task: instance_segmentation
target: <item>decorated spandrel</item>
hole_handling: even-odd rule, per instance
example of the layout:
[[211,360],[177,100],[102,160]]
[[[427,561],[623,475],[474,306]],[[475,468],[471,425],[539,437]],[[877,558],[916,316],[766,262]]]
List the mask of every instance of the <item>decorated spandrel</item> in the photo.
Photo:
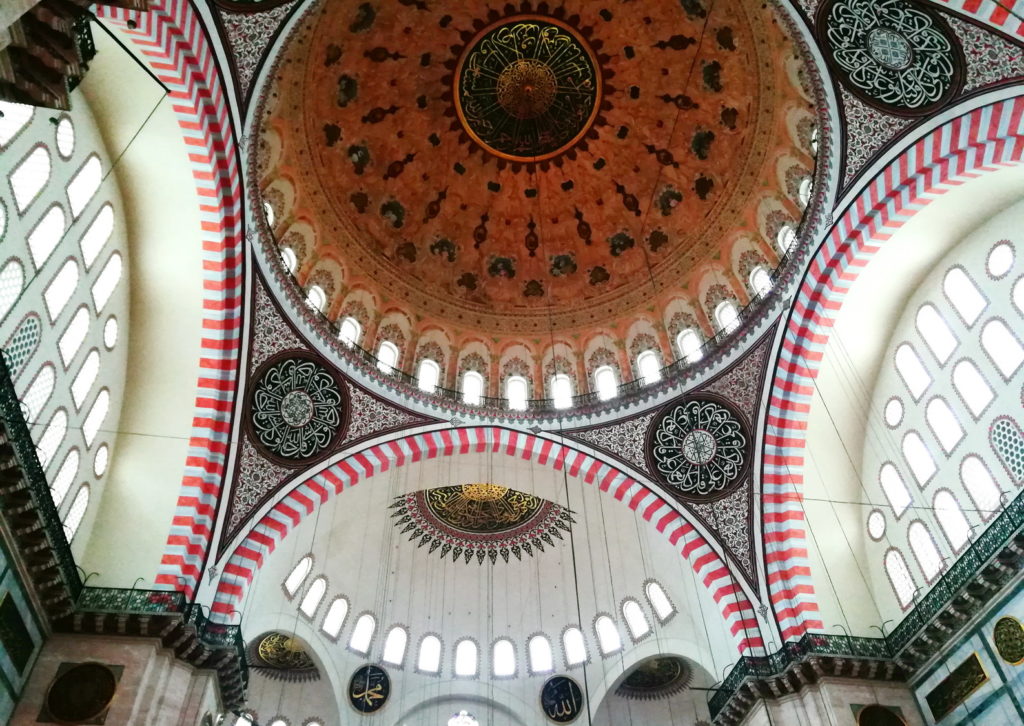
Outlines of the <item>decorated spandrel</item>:
[[541,692],[541,706],[547,718],[556,723],[570,723],[576,720],[585,708],[585,701],[581,688],[573,679],[565,676],[554,676],[546,681]]
[[349,685],[349,700],[355,710],[364,714],[374,713],[383,707],[390,695],[390,679],[386,671],[376,665],[365,665],[354,672]]

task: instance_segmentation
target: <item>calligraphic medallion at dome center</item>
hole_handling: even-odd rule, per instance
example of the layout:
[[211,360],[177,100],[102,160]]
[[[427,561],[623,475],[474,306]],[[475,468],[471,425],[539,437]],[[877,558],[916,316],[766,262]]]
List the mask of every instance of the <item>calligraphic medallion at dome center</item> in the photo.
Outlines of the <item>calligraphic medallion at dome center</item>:
[[665,483],[689,498],[712,499],[720,497],[737,486],[746,470],[748,437],[740,420],[727,406],[716,400],[691,400],[666,408],[653,427],[649,448],[652,467],[662,478]]
[[599,63],[587,42],[574,28],[556,19],[531,14],[506,18],[483,29],[468,44],[459,59],[454,79],[453,97],[459,120],[467,134],[485,150],[503,159],[536,162],[556,156],[578,143],[589,131],[600,108],[602,85]]

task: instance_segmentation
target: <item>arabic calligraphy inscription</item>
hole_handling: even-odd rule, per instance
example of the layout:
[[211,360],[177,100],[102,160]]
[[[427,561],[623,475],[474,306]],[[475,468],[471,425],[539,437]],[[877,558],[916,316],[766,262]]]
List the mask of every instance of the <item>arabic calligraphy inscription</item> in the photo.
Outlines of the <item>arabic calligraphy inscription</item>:
[[354,672],[349,684],[349,700],[355,710],[364,714],[374,713],[383,707],[390,695],[391,684],[388,674],[380,667],[373,665],[365,665]]

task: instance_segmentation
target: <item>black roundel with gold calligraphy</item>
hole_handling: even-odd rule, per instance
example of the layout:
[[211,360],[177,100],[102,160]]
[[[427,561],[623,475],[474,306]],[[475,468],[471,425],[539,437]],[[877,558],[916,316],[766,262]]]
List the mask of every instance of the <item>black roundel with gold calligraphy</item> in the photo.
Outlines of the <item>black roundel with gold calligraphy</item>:
[[586,134],[600,108],[602,78],[597,61],[586,40],[570,25],[556,18],[533,15],[518,15],[498,21],[480,31],[467,46],[459,59],[454,80],[453,94],[458,118],[471,138],[491,154],[510,160],[537,161],[552,157],[572,146]]
[[390,679],[386,671],[376,665],[365,665],[354,672],[350,680],[349,689],[349,700],[353,707],[361,713],[367,714],[376,712],[384,706],[390,695]]
[[540,700],[542,709],[549,720],[557,723],[570,723],[576,720],[584,709],[585,701],[581,688],[572,678],[558,675],[548,679],[542,688]]

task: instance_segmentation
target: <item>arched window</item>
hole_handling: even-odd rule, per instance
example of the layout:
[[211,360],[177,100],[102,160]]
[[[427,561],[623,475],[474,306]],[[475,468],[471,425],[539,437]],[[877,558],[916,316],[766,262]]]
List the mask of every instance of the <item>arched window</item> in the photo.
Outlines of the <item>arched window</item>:
[[920,399],[924,392],[932,382],[931,378],[917,354],[909,344],[903,343],[897,347],[894,358],[897,371],[907,387],[915,401]]
[[461,677],[475,677],[478,673],[478,649],[476,643],[468,639],[463,639],[457,643],[455,647],[454,670],[455,675]]
[[813,190],[813,180],[809,177],[802,180],[798,189],[798,196],[801,207],[807,207],[810,201]]
[[1024,348],[1006,325],[1000,320],[991,320],[984,324],[981,335],[981,342],[984,349],[995,365],[1006,379],[1011,378],[1024,361]]
[[73,540],[84,518],[88,507],[90,495],[90,489],[87,484],[83,484],[78,490],[65,518],[64,525],[65,534],[69,543]]
[[75,141],[75,133],[73,124],[68,116],[64,116],[57,123],[55,134],[55,139],[59,155],[65,159],[69,159],[72,155],[74,151]]
[[936,472],[935,462],[923,441],[916,432],[911,431],[905,434],[902,443],[902,450],[905,458],[919,486],[923,488]]
[[408,640],[408,633],[402,626],[395,626],[389,632],[385,640],[383,651],[382,660],[386,663],[399,666],[403,663]]
[[945,321],[933,304],[925,303],[918,311],[916,317],[916,327],[920,334],[940,365],[944,365],[952,354],[958,345],[958,341]]
[[913,553],[929,584],[943,569],[943,561],[929,532],[920,521],[913,521],[908,529],[908,539]]
[[104,325],[103,332],[103,339],[105,347],[109,350],[113,349],[117,341],[118,335],[118,323],[116,318],[112,316],[107,319]]
[[30,425],[35,423],[52,394],[55,386],[55,368],[48,363],[42,366],[21,398],[22,403],[25,409],[26,420]]
[[423,673],[434,674],[438,673],[440,669],[441,649],[441,642],[439,638],[433,635],[427,635],[421,640],[417,660],[417,670]]
[[11,378],[17,378],[23,367],[34,354],[39,344],[42,333],[42,325],[38,317],[34,314],[30,314],[20,323],[3,348],[3,354],[10,369]]
[[297,256],[293,249],[289,247],[280,247],[280,257],[285,268],[288,273],[294,275],[298,264]]
[[885,569],[895,592],[898,601],[902,608],[906,609],[913,601],[916,590],[910,571],[902,554],[894,549],[890,549],[885,556]]
[[4,101],[0,101],[0,147],[6,147],[14,138],[32,119],[34,112],[34,107],[28,105]]
[[109,394],[108,390],[104,388],[99,393],[83,423],[83,432],[87,447],[91,446],[97,435],[109,409]]
[[495,677],[507,677],[514,676],[516,672],[516,665],[515,650],[511,641],[507,639],[500,639],[494,643],[492,651],[492,672]]
[[526,379],[519,376],[512,376],[506,380],[506,396],[510,410],[526,410],[528,398],[528,385]]
[[311,584],[300,604],[299,609],[307,616],[312,618],[316,612],[325,594],[327,585],[326,579],[322,577],[317,577]]
[[637,359],[637,368],[640,374],[641,379],[644,385],[648,385],[660,381],[662,377],[660,362],[657,355],[654,351],[648,350],[640,353]]
[[27,236],[27,242],[34,266],[38,270],[43,266],[60,242],[66,230],[66,216],[61,206],[51,206]]
[[120,253],[114,252],[93,284],[91,291],[97,314],[101,312],[109,300],[121,279],[122,269],[122,259]]
[[622,606],[622,612],[631,636],[635,642],[645,636],[650,632],[651,628],[643,611],[638,602],[630,599],[625,601]]
[[951,547],[955,553],[959,553],[970,539],[971,528],[958,502],[948,490],[939,490],[933,500],[933,509],[937,519]]
[[313,284],[307,289],[307,302],[309,306],[318,312],[324,312],[327,302],[327,297],[325,292],[320,286]]
[[419,389],[427,393],[434,393],[440,379],[440,367],[435,361],[428,359],[423,359],[420,363],[417,378],[417,384]]
[[979,512],[983,520],[989,520],[1000,508],[1001,491],[988,469],[980,458],[974,455],[969,455],[962,461],[960,469],[960,478],[975,507]]
[[45,470],[63,441],[67,432],[68,418],[65,410],[59,409],[51,418],[37,444],[37,454],[41,467]]
[[565,409],[571,407],[573,393],[571,380],[567,374],[556,374],[551,379],[551,396],[553,400],[553,404],[556,409]]
[[730,300],[726,300],[719,303],[714,312],[715,321],[719,331],[727,334],[732,332],[738,327],[739,321],[739,313],[735,304]]
[[933,398],[926,406],[926,419],[933,433],[946,453],[950,454],[963,437],[964,432],[956,416],[945,401],[940,398]]
[[266,221],[268,227],[273,228],[276,222],[276,215],[273,206],[267,201],[263,201],[263,208]]
[[896,517],[900,518],[910,505],[912,501],[910,494],[902,478],[895,467],[890,463],[886,463],[880,468],[879,481],[885,495]]
[[1012,267],[1015,260],[1015,256],[1013,248],[1008,242],[1004,241],[994,246],[989,253],[986,263],[986,267],[988,272],[992,277],[999,278],[1003,277]]
[[392,374],[396,369],[399,357],[399,351],[396,345],[388,341],[382,341],[379,346],[377,351],[378,369],[385,374]]
[[65,458],[53,479],[50,487],[51,491],[51,495],[55,506],[59,508],[63,502],[72,485],[75,483],[79,469],[80,459],[79,453],[77,449],[72,449]]
[[790,224],[784,224],[779,230],[776,238],[779,250],[785,255],[796,241],[797,235],[796,231]]
[[339,329],[339,339],[348,346],[358,343],[361,336],[362,329],[359,323],[355,318],[349,316],[342,319]]
[[974,363],[968,360],[962,360],[953,368],[952,381],[955,388],[974,417],[979,418],[994,398],[994,392]]
[[606,656],[620,650],[622,646],[620,635],[614,622],[608,615],[600,615],[595,622],[595,632],[601,653]]
[[296,565],[286,579],[284,583],[284,587],[289,597],[293,597],[302,585],[310,572],[312,567],[313,561],[311,556],[304,556]]
[[604,401],[609,400],[617,395],[618,391],[618,382],[614,370],[609,366],[602,366],[597,369],[594,375],[596,392],[597,392],[599,400]]
[[702,344],[699,336],[694,330],[689,328],[680,332],[677,337],[676,342],[682,358],[690,362],[694,362],[698,360],[702,357]]
[[1012,292],[1012,300],[1018,312],[1024,315],[1024,277],[1020,277],[1014,285]]
[[661,586],[656,582],[651,581],[647,583],[645,590],[648,600],[659,621],[664,622],[668,620],[674,613],[675,609]]
[[480,726],[479,721],[471,714],[464,710],[462,710],[451,717],[447,722],[447,726]]
[[271,721],[269,726],[289,726],[288,722],[281,718],[276,718]]
[[956,267],[949,270],[946,274],[943,281],[943,289],[946,295],[968,327],[972,326],[986,307],[987,302],[981,292],[965,272],[960,268]]
[[20,296],[24,282],[24,269],[18,260],[9,260],[0,272],[0,321],[4,320]]
[[766,296],[771,290],[773,286],[773,282],[770,274],[765,267],[758,265],[753,270],[750,275],[749,280],[750,287],[754,294],[760,297]]
[[352,631],[349,643],[349,648],[358,653],[365,655],[369,650],[375,630],[375,618],[371,615],[367,613],[362,615],[358,618]]
[[17,208],[19,213],[24,213],[38,196],[49,180],[51,171],[51,162],[50,155],[45,147],[37,146],[17,165],[9,177]]
[[87,307],[83,306],[77,310],[58,341],[58,347],[63,364],[67,369],[78,352],[88,333],[91,319]]
[[819,145],[819,131],[817,127],[815,127],[812,132],[810,140],[810,145],[811,151],[813,156],[817,156]]
[[79,241],[83,261],[87,269],[91,267],[100,254],[107,243],[112,233],[114,225],[114,213],[111,204],[105,204],[101,209]]
[[234,726],[253,726],[255,717],[252,713],[244,713],[239,715],[235,722],[234,721]]
[[581,664],[586,662],[588,658],[586,647],[585,639],[581,630],[575,627],[569,627],[564,632],[562,637],[567,666],[572,666]]
[[76,409],[80,409],[96,381],[100,368],[100,360],[99,353],[95,350],[90,351],[72,382],[71,391]]
[[552,672],[554,669],[553,657],[550,642],[544,635],[534,635],[528,642],[528,649],[531,674],[540,674]]
[[57,319],[75,292],[79,281],[79,268],[76,260],[71,259],[66,261],[57,274],[48,285],[43,294],[44,299],[51,323]]
[[346,598],[342,597],[336,597],[332,602],[323,621],[321,628],[330,638],[335,639],[339,636],[349,608],[349,604]]
[[480,405],[482,398],[484,387],[484,380],[482,375],[475,371],[467,371],[463,374],[462,391],[463,402],[468,405]]
[[94,472],[96,477],[102,477],[106,470],[109,462],[109,449],[107,445],[103,444],[98,448],[94,457]]
[[102,181],[102,165],[97,155],[91,155],[67,185],[67,194],[72,215],[76,220],[95,195]]

